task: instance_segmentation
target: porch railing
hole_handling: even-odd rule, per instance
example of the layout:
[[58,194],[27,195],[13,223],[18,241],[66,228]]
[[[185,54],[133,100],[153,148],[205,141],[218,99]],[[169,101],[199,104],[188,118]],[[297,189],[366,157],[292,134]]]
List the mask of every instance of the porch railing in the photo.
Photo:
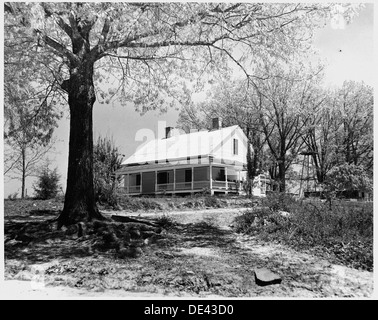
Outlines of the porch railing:
[[155,191],[172,191],[174,186],[174,184],[172,183],[169,183],[165,184],[157,184],[157,190]]
[[141,191],[141,186],[139,185],[135,186],[129,186],[129,193],[140,193]]

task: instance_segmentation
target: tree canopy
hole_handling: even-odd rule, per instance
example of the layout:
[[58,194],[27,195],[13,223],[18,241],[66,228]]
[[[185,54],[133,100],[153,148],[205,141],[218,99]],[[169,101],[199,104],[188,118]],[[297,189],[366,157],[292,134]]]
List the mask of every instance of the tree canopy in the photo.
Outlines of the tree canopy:
[[95,101],[106,102],[117,99],[122,103],[130,102],[142,112],[152,109],[179,106],[187,99],[191,89],[198,88],[216,72],[222,73],[233,66],[238,67],[242,74],[253,84],[256,77],[253,70],[263,58],[270,57],[282,60],[290,60],[299,53],[309,51],[313,29],[324,25],[325,19],[333,14],[342,15],[348,20],[358,12],[359,5],[348,4],[344,5],[285,3],[183,3],[175,2],[161,3],[89,2],[85,3],[61,2],[54,3],[8,2],[4,4],[5,13],[4,26],[5,82],[17,84],[27,81],[39,92],[44,92],[48,106],[58,96],[68,103],[70,115],[70,142],[66,193],[64,209],[59,219],[59,225],[101,217],[95,204],[93,181],[93,128],[92,109]]

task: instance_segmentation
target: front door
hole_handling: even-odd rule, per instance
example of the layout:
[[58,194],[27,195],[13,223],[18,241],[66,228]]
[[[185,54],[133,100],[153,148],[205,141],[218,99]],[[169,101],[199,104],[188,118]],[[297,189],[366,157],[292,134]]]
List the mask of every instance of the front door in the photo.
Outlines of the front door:
[[155,172],[143,172],[142,175],[142,194],[151,194],[155,193]]

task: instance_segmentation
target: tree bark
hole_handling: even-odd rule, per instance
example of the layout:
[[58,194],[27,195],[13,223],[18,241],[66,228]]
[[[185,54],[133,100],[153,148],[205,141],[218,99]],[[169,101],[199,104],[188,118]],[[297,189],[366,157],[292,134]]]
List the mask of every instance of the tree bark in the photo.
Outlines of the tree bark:
[[71,70],[70,79],[66,84],[70,113],[69,159],[68,164],[67,186],[63,210],[58,219],[58,228],[64,225],[74,224],[80,222],[86,222],[95,219],[104,219],[98,209],[95,201],[93,177],[93,106],[96,99],[95,96],[93,80],[93,61],[84,61],[80,66]]
[[285,161],[283,160],[281,160],[278,165],[278,178],[280,183],[279,188],[280,192],[285,192],[286,188],[286,181],[285,177],[286,173]]

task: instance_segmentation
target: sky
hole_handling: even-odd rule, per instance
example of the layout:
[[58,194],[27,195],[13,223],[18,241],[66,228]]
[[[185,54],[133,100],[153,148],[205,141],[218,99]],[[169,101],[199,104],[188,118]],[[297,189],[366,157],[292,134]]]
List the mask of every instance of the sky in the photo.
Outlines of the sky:
[[[374,23],[373,3],[367,4],[365,9],[354,19],[352,23],[341,28],[329,24],[324,28],[317,31],[314,38],[314,45],[319,51],[320,56],[327,62],[325,81],[328,86],[340,86],[344,80],[363,81],[367,84],[374,86],[374,75],[376,71],[373,61],[374,44],[373,39]],[[115,104],[106,105],[95,103],[93,116],[94,122],[94,135],[108,136],[113,138],[120,151],[126,158],[133,154],[137,148],[142,142],[136,140],[138,130],[151,129],[157,136],[159,127],[166,126],[176,127],[179,111],[171,110],[164,114],[154,111],[149,112],[143,116],[136,112],[129,106],[123,106]],[[55,145],[55,153],[50,156],[51,168],[57,167],[60,174],[62,187],[65,189],[68,158],[69,120],[65,116],[59,123],[59,127],[55,130],[58,141]],[[16,192],[20,195],[21,181],[4,179],[4,198]],[[30,177],[27,183],[27,195],[33,195],[32,185],[34,180]],[[68,106],[66,111],[68,115]]]

